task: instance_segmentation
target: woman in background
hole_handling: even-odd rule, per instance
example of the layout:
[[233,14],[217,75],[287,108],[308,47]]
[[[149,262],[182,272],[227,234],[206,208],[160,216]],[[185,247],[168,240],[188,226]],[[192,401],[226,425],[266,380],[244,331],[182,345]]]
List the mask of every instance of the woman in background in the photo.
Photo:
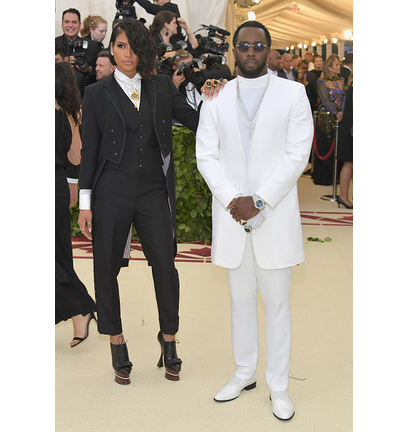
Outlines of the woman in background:
[[340,204],[349,209],[353,209],[353,205],[348,196],[349,186],[353,176],[353,72],[351,72],[346,87],[346,92],[345,107],[343,117],[339,127],[338,159],[339,161],[343,161],[343,165],[340,174],[340,194],[337,200],[339,208]]
[[95,303],[88,293],[86,288],[77,275],[73,267],[73,262],[71,238],[70,193],[65,169],[69,160],[74,166],[80,163],[81,142],[79,133],[80,115],[80,96],[73,71],[69,63],[63,61],[55,64],[55,324],[69,319],[73,319],[74,337],[70,346],[75,347],[87,338],[89,330],[89,322],[94,318]]
[[85,18],[83,22],[83,26],[80,32],[81,36],[97,42],[101,50],[104,49],[103,40],[105,39],[107,31],[107,21],[100,16],[96,15],[90,15]]
[[345,102],[345,88],[343,78],[338,77],[340,70],[340,63],[337,55],[330,55],[325,61],[323,65],[322,76],[317,81],[318,96],[320,100],[320,104],[318,108],[318,114],[319,126],[316,130],[317,147],[318,153],[322,158],[328,157],[324,161],[317,156],[314,161],[314,167],[312,177],[315,184],[326,185],[331,185],[333,177],[333,157],[331,150],[333,147],[335,135],[334,131],[335,121],[341,122],[343,114]]
[[[199,47],[199,44],[195,36],[191,31],[186,22],[183,18],[178,18],[176,14],[168,11],[162,11],[156,14],[150,27],[150,31],[153,39],[157,47],[162,41],[171,45],[170,39],[172,36],[177,34],[178,25],[185,30],[188,40],[187,45],[188,43],[187,51],[191,52]],[[177,46],[173,45],[173,51],[164,53],[164,57],[172,57],[175,55],[175,51],[181,48]]]

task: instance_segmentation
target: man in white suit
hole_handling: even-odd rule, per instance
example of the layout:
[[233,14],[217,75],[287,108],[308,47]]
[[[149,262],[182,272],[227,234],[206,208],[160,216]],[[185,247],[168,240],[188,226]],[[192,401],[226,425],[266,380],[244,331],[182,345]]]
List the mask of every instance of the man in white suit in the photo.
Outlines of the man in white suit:
[[204,101],[201,111],[196,146],[198,168],[213,193],[213,230],[212,263],[227,268],[231,298],[232,343],[236,372],[233,378],[216,393],[215,400],[221,402],[235,400],[243,389],[250,390],[256,386],[256,370],[258,355],[257,292],[260,288],[266,309],[267,361],[266,379],[270,392],[274,415],[281,420],[290,420],[294,414],[294,406],[287,392],[290,364],[291,339],[290,294],[291,267],[305,260],[297,190],[297,180],[307,165],[313,136],[313,125],[310,106],[303,85],[279,78],[267,72],[267,59],[270,52],[271,39],[266,27],[255,21],[247,21],[238,28],[233,38],[233,53],[238,65],[238,77],[228,83],[215,99]]

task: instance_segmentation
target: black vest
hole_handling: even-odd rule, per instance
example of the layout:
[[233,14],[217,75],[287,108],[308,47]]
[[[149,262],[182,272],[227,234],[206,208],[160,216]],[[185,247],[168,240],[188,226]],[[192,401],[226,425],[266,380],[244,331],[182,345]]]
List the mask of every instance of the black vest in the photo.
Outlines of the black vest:
[[160,152],[160,148],[156,136],[148,93],[147,93],[142,79],[141,90],[141,98],[139,110],[135,107],[129,98],[118,85],[117,88],[120,104],[121,111],[126,125],[126,138],[124,150],[121,161],[118,168],[129,175],[134,176],[139,173],[143,173],[148,176],[153,172],[161,168],[163,164]]

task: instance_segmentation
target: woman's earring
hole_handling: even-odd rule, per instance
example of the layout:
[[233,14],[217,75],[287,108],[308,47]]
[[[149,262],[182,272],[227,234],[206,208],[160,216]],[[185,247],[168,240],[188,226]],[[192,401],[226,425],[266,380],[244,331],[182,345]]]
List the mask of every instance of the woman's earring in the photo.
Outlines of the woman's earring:
[[165,35],[168,36],[169,34],[168,30],[167,29]]

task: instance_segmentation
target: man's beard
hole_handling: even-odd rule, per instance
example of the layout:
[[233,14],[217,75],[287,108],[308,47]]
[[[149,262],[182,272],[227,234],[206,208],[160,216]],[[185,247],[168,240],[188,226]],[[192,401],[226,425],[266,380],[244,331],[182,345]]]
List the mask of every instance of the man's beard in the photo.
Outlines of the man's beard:
[[242,75],[247,78],[254,78],[258,77],[266,66],[267,56],[265,60],[265,61],[260,64],[256,69],[250,70],[245,69],[244,64],[245,63],[238,63],[237,65]]

